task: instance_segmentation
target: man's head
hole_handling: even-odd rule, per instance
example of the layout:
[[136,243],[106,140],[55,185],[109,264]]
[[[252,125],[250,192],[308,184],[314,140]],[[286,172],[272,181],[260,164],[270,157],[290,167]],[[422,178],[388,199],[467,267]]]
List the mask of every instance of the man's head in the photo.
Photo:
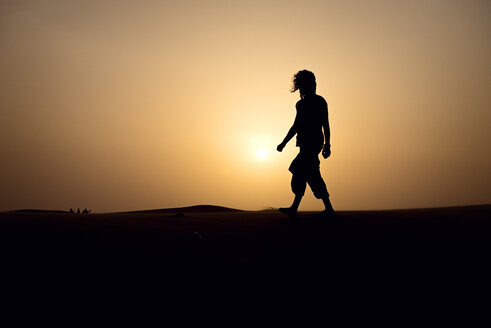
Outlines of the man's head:
[[311,94],[315,94],[316,90],[316,84],[315,75],[311,72],[307,70],[301,70],[294,75],[292,80],[293,84],[291,91],[292,92],[299,90],[301,98],[303,98],[307,95]]

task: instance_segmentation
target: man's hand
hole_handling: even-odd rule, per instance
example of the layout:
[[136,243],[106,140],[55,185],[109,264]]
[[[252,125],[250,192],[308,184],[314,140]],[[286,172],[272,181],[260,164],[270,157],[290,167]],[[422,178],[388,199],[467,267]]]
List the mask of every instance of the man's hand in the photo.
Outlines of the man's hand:
[[283,142],[281,143],[277,146],[277,150],[278,152],[282,152],[282,151],[285,146],[285,145]]
[[322,151],[322,155],[324,159],[327,159],[331,154],[330,146],[329,144],[325,144],[323,149]]

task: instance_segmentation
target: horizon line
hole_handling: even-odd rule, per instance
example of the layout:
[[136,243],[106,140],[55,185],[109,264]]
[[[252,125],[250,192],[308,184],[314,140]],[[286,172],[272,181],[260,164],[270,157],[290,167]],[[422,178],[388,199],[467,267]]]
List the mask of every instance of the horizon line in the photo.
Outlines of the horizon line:
[[[161,208],[142,209],[134,210],[99,212],[91,212],[91,214],[121,214],[125,213],[127,214],[132,213],[153,212],[164,211],[171,212],[181,210],[192,210],[201,207],[206,207],[218,209],[222,211],[253,212],[274,211],[279,209],[275,207],[268,207],[257,210],[247,210],[219,205],[205,204],[197,204],[188,206]],[[377,209],[362,209],[336,210],[336,212],[367,212],[390,211],[426,210],[433,209],[445,209],[469,207],[476,207],[491,206],[491,203],[481,203],[477,204],[454,205],[440,206],[416,207],[399,208]],[[69,210],[34,208],[25,208],[23,209],[19,209],[0,211],[0,213],[21,212],[40,212],[63,213],[70,213]],[[319,210],[301,210],[298,212],[315,212]]]

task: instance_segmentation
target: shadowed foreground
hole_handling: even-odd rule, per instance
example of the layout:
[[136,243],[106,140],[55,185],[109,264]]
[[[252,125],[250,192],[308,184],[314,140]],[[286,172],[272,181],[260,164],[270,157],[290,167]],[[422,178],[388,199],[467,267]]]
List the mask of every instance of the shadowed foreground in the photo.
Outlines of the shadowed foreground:
[[310,213],[302,212],[299,220],[291,220],[274,211],[249,212],[220,210],[204,207],[202,211],[179,209],[183,214],[177,215],[171,210],[141,212],[80,215],[55,212],[0,212],[0,237],[3,274],[23,287],[61,288],[108,287],[127,289],[136,286],[154,287],[158,284],[170,287],[176,284],[196,285],[214,282],[231,289],[256,283],[273,284],[287,283],[280,288],[290,289],[295,286],[312,284],[317,289],[321,283],[347,292],[354,289],[371,288],[378,292],[385,290],[409,290],[413,288],[435,290],[450,294],[470,288],[474,290],[483,280],[487,280],[491,229],[491,205],[453,208],[389,211],[338,212],[338,218],[326,220],[309,220]]

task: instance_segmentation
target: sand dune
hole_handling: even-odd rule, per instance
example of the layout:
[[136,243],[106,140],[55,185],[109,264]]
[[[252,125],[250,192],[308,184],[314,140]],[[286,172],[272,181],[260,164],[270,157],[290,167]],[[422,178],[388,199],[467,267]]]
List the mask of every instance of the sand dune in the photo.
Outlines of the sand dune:
[[7,212],[14,213],[69,213],[69,211],[60,210],[56,210],[34,209],[18,209],[20,210],[15,210],[9,211]]
[[129,213],[142,214],[149,213],[147,214],[153,213],[157,214],[158,213],[212,213],[235,212],[242,211],[240,210],[221,206],[211,205],[195,205],[193,206],[174,208],[153,209],[147,210],[138,210],[134,211],[122,212],[120,213]]
[[[332,293],[334,288],[343,293],[363,288],[373,288],[372,293],[403,287],[406,291],[438,288],[444,291],[472,286],[476,288],[489,278],[488,260],[491,247],[491,205],[447,208],[383,211],[354,211],[338,212],[337,219],[321,220],[311,219],[312,212],[301,212],[299,220],[292,220],[273,210],[252,212],[205,205],[192,207],[130,212],[81,215],[46,211],[17,211],[0,213],[0,253],[5,281],[18,282],[52,287],[79,284],[100,288],[145,284],[150,289],[158,285],[173,286],[246,286],[256,288],[260,285],[302,286],[317,289],[324,285]],[[181,217],[174,216],[176,212],[187,213]]]

